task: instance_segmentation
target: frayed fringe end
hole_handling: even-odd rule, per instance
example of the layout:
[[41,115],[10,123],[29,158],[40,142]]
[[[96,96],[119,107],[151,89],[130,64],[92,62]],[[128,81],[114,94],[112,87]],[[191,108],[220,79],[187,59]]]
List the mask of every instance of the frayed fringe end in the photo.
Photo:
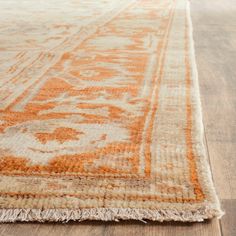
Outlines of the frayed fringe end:
[[161,221],[159,222],[168,221],[195,222],[199,222],[216,217],[220,218],[224,213],[219,210],[215,209],[202,208],[194,210],[187,210],[181,211],[173,209],[148,210],[142,209],[134,209],[126,208],[128,209],[110,208],[93,208],[89,209],[78,209],[74,210],[66,209],[49,209],[45,210],[37,209],[0,209],[0,222],[10,222],[23,221],[27,222],[32,221],[44,222],[48,221],[59,222],[78,221],[91,220],[114,221],[125,220],[138,220],[146,223],[146,221],[144,220]]

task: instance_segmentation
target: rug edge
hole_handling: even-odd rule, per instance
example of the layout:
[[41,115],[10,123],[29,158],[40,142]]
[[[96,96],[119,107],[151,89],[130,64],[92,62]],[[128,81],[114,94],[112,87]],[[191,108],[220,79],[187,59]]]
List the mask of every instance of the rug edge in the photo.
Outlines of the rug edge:
[[184,210],[180,211],[176,209],[167,209],[151,210],[143,209],[121,208],[100,208],[78,209],[71,210],[67,209],[49,209],[45,210],[41,209],[0,209],[0,223],[21,222],[61,222],[76,221],[95,220],[108,221],[131,220],[136,220],[141,221],[145,223],[145,220],[157,221],[161,222],[166,221],[195,222],[199,222],[216,217],[219,218],[223,215],[223,212],[216,206],[212,208],[206,207],[202,207],[192,210]]
[[[196,59],[195,48],[195,44],[193,36],[193,26],[191,14],[190,0],[187,0],[186,3],[187,18],[189,26],[189,33],[188,31],[190,42],[190,52],[192,64],[193,65],[192,69],[193,75],[196,79],[192,81],[196,83],[195,84],[194,86],[196,95],[197,107],[196,115],[195,119],[198,124],[200,128],[199,134],[202,141],[203,143],[204,137],[204,128],[202,111],[202,107],[200,89],[198,71]],[[201,162],[202,174],[205,180],[209,181],[206,185],[212,198],[212,201],[208,204],[212,204],[217,211],[219,212],[219,216],[216,217],[220,219],[225,213],[222,209],[221,206],[220,200],[216,191],[216,190],[213,179],[213,175],[208,160],[209,158],[207,154],[206,147],[204,143],[201,144],[203,144],[204,154],[205,152],[204,158],[199,162]]]

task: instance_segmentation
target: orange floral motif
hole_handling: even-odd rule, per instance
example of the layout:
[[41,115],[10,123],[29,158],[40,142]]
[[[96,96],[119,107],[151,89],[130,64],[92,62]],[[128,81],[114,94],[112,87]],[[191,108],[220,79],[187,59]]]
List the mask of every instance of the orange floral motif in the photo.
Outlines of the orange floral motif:
[[35,136],[39,139],[41,143],[45,144],[47,142],[51,140],[54,140],[60,142],[61,144],[67,141],[77,139],[79,134],[83,134],[83,132],[78,132],[70,128],[56,128],[53,133],[36,133]]

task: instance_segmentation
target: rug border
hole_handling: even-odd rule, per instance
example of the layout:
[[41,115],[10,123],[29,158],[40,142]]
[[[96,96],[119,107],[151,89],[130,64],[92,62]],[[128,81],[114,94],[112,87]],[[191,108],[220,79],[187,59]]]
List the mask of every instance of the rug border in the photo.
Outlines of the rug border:
[[[198,124],[199,130],[199,134],[201,141],[204,142],[204,128],[202,112],[202,108],[199,83],[198,71],[197,67],[195,49],[195,45],[193,37],[193,27],[191,15],[190,0],[186,0],[187,19],[188,21],[189,29],[189,33],[188,31],[190,42],[189,40],[190,58],[192,65],[192,71],[194,79],[193,80],[195,91],[194,91],[196,95],[195,98],[197,102],[195,118],[195,122]],[[204,157],[200,161],[202,172],[201,174],[204,175],[204,179],[208,181],[208,183],[204,182],[205,187],[209,189],[208,193],[212,198],[212,202],[207,203],[212,205],[212,209],[210,210],[213,210],[216,214],[211,217],[207,218],[210,219],[216,216],[219,220],[225,213],[226,212],[222,211],[220,201],[216,192],[216,190],[214,186],[213,176],[208,159],[208,155],[206,151],[206,145],[203,143],[203,150],[205,154]]]
[[[212,175],[209,164],[207,160],[207,154],[200,162],[202,168],[202,174],[204,175],[204,179],[208,181],[204,183],[209,190],[209,194],[212,198],[212,202],[203,202],[202,205],[192,205],[192,209],[179,210],[175,209],[144,209],[122,208],[97,208],[73,209],[0,209],[0,223],[21,221],[28,222],[34,221],[39,222],[51,221],[54,222],[67,222],[71,220],[75,221],[94,220],[110,221],[129,220],[138,220],[144,222],[147,220],[157,221],[161,222],[166,221],[195,222],[201,222],[207,219],[210,219],[214,217],[221,218],[224,214],[220,206],[220,202],[213,184]],[[196,95],[195,98],[197,102],[197,108],[196,113],[197,118],[196,121],[200,127],[199,134],[203,141],[204,125],[203,127],[202,117],[200,93],[198,75],[196,60],[195,55],[195,50],[193,36],[193,31],[190,8],[190,4],[189,0],[186,0],[186,4],[187,18],[189,26],[189,46],[192,65],[192,71],[194,79],[194,86]]]

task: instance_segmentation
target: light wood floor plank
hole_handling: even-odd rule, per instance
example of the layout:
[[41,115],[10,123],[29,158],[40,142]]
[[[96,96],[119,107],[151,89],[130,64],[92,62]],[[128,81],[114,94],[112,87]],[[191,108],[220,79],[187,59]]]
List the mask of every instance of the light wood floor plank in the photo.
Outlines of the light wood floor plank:
[[120,224],[110,223],[106,228],[104,236],[127,236],[134,235],[139,236],[143,235],[152,236],[200,236],[198,235],[205,236],[220,236],[220,228],[217,219],[203,223],[188,224],[182,223],[157,223],[149,222],[145,225],[138,223],[133,223],[127,222]]
[[235,199],[231,200],[227,199],[228,200],[222,200],[222,204],[227,214],[226,216],[222,218],[221,223],[222,232],[223,236],[235,236],[236,234],[236,201]]
[[57,223],[25,223],[9,224],[5,224],[1,226],[0,227],[0,235],[9,236],[102,236],[104,235],[105,225],[99,222],[84,222],[80,223],[76,222],[77,223],[69,223],[65,224]]

